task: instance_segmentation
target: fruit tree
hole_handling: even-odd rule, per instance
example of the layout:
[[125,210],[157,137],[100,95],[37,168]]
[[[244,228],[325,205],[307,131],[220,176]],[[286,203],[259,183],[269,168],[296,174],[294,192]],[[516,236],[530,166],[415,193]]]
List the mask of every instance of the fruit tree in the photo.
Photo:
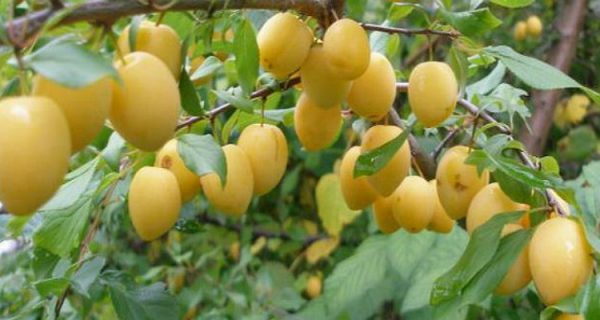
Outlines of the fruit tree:
[[463,0],[389,1],[333,0],[0,0],[0,318],[14,319],[600,319],[600,278],[596,270],[600,251],[600,92],[600,37],[600,0]]

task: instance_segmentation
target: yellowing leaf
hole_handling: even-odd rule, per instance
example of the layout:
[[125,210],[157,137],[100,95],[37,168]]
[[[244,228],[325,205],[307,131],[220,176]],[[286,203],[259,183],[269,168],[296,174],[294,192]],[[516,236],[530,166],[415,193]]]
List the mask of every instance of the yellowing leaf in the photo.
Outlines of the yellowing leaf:
[[255,241],[251,247],[251,254],[254,255],[258,254],[264,248],[267,243],[267,239],[263,236],[261,236]]
[[306,251],[306,259],[309,264],[314,264],[320,260],[324,258],[329,257],[332,252],[336,249],[339,244],[339,239],[336,237],[330,238],[323,239],[316,241],[309,246]]
[[361,211],[351,210],[346,204],[342,194],[339,176],[332,173],[321,177],[316,187],[316,198],[318,214],[326,231],[331,235],[335,236],[339,235],[344,225],[353,221]]

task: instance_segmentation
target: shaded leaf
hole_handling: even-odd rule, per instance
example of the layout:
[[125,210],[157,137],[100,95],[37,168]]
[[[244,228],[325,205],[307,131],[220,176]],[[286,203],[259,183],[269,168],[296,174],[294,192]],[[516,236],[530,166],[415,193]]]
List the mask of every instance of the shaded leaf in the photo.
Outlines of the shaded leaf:
[[410,134],[411,128],[409,127],[396,137],[377,148],[360,155],[357,159],[353,174],[355,178],[362,176],[366,176],[375,174],[380,170],[393,158],[396,153],[403,145]]
[[202,176],[213,172],[218,174],[222,182],[226,181],[227,170],[224,152],[220,146],[216,143],[211,135],[184,134],[178,137],[177,151],[188,169],[200,176]]

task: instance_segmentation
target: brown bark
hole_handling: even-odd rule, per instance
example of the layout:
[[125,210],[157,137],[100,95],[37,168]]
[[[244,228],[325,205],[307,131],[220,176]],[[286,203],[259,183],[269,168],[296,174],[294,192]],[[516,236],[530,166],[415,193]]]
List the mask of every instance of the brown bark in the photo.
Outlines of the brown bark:
[[[575,55],[576,51],[578,37],[583,26],[587,9],[587,0],[571,0],[565,2],[561,15],[557,18],[556,27],[561,36],[559,41],[549,51],[547,62],[564,72],[568,73],[571,67],[572,61]],[[520,138],[529,152],[534,155],[541,155],[544,151],[549,131],[551,127],[555,106],[560,96],[561,90],[552,90],[548,91],[534,91],[533,98],[535,108],[532,117],[529,122],[531,128],[531,132],[524,128],[521,133]]]

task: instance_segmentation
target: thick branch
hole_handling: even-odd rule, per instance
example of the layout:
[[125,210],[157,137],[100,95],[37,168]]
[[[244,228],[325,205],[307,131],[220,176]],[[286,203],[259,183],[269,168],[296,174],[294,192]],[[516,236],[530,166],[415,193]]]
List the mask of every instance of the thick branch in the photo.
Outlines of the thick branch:
[[[560,41],[551,49],[548,58],[548,62],[562,71],[568,73],[575,55],[577,46],[577,41],[584,22],[587,9],[587,0],[573,0],[571,1],[566,1],[562,13],[557,19],[556,27],[561,35]],[[543,153],[551,126],[555,107],[560,95],[561,90],[552,90],[550,91],[534,91],[533,98],[535,109],[532,117],[529,122],[531,129],[530,133],[525,126],[521,133],[521,139],[528,151],[535,155],[539,155]]]
[[[330,9],[339,10],[343,4],[343,0],[179,0],[167,9],[171,11],[201,10],[212,12],[220,10],[241,9],[295,10],[303,14],[315,17],[320,21],[330,21]],[[62,19],[57,25],[65,25],[80,22],[101,22],[110,23],[121,17],[164,11],[165,9],[160,7],[144,4],[137,0],[93,0],[78,6]],[[0,39],[0,45],[11,45],[22,46],[41,29],[45,22],[58,13],[57,7],[51,7],[17,19],[1,27],[8,33],[8,39]],[[54,0],[55,4],[61,1]],[[66,6],[68,11],[71,6]]]

